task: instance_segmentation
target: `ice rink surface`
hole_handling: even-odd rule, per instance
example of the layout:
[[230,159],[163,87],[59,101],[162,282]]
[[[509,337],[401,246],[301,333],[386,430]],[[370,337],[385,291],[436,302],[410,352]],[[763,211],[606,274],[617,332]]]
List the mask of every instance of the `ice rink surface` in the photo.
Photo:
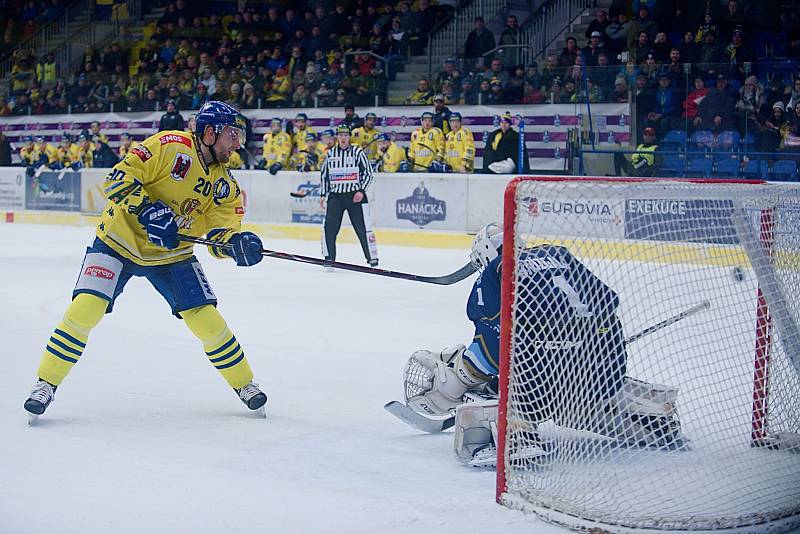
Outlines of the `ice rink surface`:
[[[245,350],[259,383],[269,396],[267,420],[253,418],[208,362],[199,343],[145,279],[132,279],[114,308],[93,333],[84,356],[57,393],[56,399],[35,427],[27,427],[23,408],[45,343],[66,308],[93,228],[0,225],[0,294],[4,355],[0,383],[0,534],[77,533],[208,533],[231,532],[288,533],[544,533],[564,531],[494,503],[494,472],[471,469],[460,464],[452,452],[452,432],[424,436],[383,411],[385,401],[402,398],[402,370],[407,357],[418,348],[438,349],[471,339],[472,329],[463,309],[474,277],[447,288],[349,272],[326,273],[318,267],[268,258],[254,268],[238,268],[231,262],[212,259],[201,246],[195,250],[219,299],[221,311]],[[448,274],[467,263],[468,251],[380,247],[381,267],[429,275]],[[274,240],[265,242],[267,248],[318,256],[318,242]],[[338,260],[362,264],[360,248],[341,244]]]

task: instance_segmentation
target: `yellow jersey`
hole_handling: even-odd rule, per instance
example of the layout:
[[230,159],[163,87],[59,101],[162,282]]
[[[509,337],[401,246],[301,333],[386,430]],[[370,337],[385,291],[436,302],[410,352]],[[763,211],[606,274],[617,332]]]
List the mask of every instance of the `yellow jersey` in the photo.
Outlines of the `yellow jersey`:
[[231,154],[230,158],[226,166],[230,169],[240,169],[244,167],[244,163],[241,157],[238,152],[234,150]]
[[[103,212],[97,230],[97,236],[122,256],[140,265],[148,266],[168,264],[190,259],[193,252],[193,244],[182,241],[177,249],[165,249],[148,241],[146,232],[138,220],[137,214],[142,204],[160,200],[172,208],[180,233],[199,237],[214,231],[216,241],[225,242],[235,233],[240,231],[244,211],[240,188],[229,170],[220,163],[205,164],[196,137],[177,130],[158,132],[130,150],[124,159],[111,169],[103,185],[108,202]],[[211,254],[219,258],[228,258],[221,251],[210,248]]]
[[381,164],[380,168],[381,172],[398,172],[401,163],[406,160],[406,153],[404,149],[393,142],[391,142],[385,151],[379,153],[381,160]]
[[74,144],[72,145],[75,149],[70,158],[74,158],[74,161],[81,161],[84,168],[85,167],[93,167],[93,145],[90,143],[86,148],[82,148],[79,144]]
[[46,143],[37,143],[33,146],[38,155],[45,154],[47,158],[47,164],[52,163],[57,160],[58,156],[58,149],[54,145],[44,142]]
[[351,143],[363,149],[366,154],[368,159],[372,161],[379,159],[377,143],[376,139],[382,133],[375,128],[373,128],[368,130],[365,125],[354,129],[352,132]]
[[281,131],[276,134],[269,132],[263,136],[263,151],[262,155],[266,163],[267,168],[276,162],[281,164],[286,169],[290,156],[292,152],[293,144],[289,135],[285,131]]
[[432,162],[437,160],[441,162],[444,158],[444,148],[445,150],[444,136],[439,128],[433,127],[427,131],[420,127],[413,131],[411,137],[411,143],[408,150],[408,159],[413,163],[411,171],[419,171],[423,168],[429,167]]
[[[307,145],[302,152],[299,151],[292,156],[291,163],[292,170],[297,170],[303,172],[319,171],[327,154],[327,149],[320,143],[316,143],[313,150],[309,151]],[[313,154],[314,157],[310,158],[308,157]]]
[[313,128],[307,126],[301,130],[297,128],[294,129],[292,136],[292,143],[294,148],[294,152],[300,152],[306,150],[306,135],[309,133],[317,134]]
[[27,165],[32,165],[38,162],[40,157],[40,153],[34,145],[30,147],[22,147],[19,151],[19,155],[23,162]]
[[463,127],[456,130],[451,131],[446,135],[445,162],[451,166],[455,172],[471,172],[474,170],[475,146],[473,136],[471,131]]

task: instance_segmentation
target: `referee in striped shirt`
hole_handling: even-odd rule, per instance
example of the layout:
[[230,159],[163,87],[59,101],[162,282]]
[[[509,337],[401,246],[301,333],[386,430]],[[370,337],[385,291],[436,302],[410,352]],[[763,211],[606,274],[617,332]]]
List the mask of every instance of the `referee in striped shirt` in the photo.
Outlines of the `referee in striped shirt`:
[[333,261],[336,257],[336,241],[346,210],[362,247],[366,259],[371,266],[378,265],[377,245],[371,226],[372,219],[366,191],[373,179],[373,171],[365,152],[359,147],[350,144],[351,129],[345,123],[336,128],[337,144],[329,149],[321,170],[321,204],[326,209],[323,227],[322,249],[325,259]]

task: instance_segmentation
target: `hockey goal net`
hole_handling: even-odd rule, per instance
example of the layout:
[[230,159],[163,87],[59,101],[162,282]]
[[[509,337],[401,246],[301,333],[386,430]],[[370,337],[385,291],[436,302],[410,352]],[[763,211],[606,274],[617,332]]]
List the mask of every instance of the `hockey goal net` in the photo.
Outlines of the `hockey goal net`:
[[[800,185],[740,181],[521,177],[510,182],[505,193],[497,489],[498,503],[533,512],[550,521],[572,528],[614,532],[665,531],[789,531],[800,526]],[[589,271],[581,278],[562,276],[565,250]]]

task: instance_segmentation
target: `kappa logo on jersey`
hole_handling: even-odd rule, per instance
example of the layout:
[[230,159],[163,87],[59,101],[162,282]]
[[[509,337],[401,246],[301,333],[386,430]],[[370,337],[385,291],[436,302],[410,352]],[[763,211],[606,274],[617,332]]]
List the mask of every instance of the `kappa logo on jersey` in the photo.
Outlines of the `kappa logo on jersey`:
[[229,182],[224,178],[220,178],[214,182],[213,189],[213,197],[214,203],[218,205],[230,195],[231,189]]
[[174,134],[166,134],[158,138],[162,146],[163,145],[171,143],[179,143],[191,148],[191,142],[189,138],[182,136]]
[[140,145],[130,150],[130,153],[134,154],[138,156],[142,162],[145,162],[152,158],[152,153],[145,147]]
[[187,175],[192,163],[191,157],[185,154],[178,152],[173,163],[172,169],[170,173],[171,178],[177,181],[182,181]]
[[109,280],[113,280],[115,277],[115,273],[108,269],[101,266],[94,265],[90,265],[85,268],[84,273],[87,276]]

